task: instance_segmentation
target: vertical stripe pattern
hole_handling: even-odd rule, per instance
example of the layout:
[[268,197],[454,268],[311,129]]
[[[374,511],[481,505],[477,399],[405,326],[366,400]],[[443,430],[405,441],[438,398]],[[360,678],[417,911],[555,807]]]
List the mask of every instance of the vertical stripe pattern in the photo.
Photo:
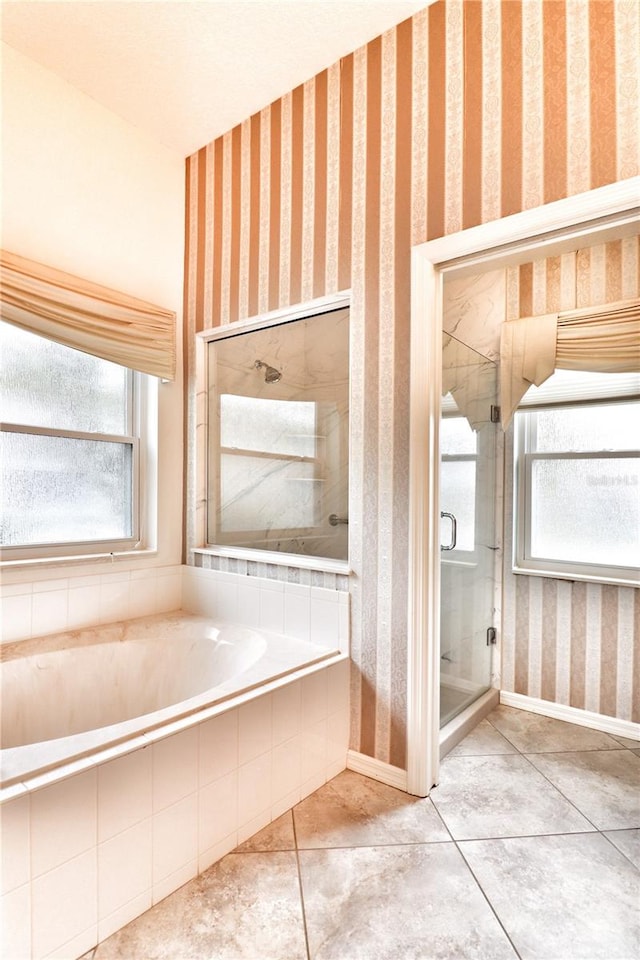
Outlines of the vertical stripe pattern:
[[[351,508],[353,674],[351,747],[401,767],[405,763],[407,538],[409,261],[410,245],[639,173],[638,118],[640,9],[632,0],[552,0],[452,0],[436,3],[289,93],[188,159],[186,306],[187,335],[340,289],[352,288],[353,379]],[[604,710],[627,716],[640,694],[626,677],[606,671],[613,645],[638,674],[632,648],[639,614],[622,588],[587,601],[576,587],[542,585],[540,597],[519,586],[504,602],[518,628],[507,660],[515,688],[528,693],[528,664],[541,695],[585,706],[585,683],[575,676],[578,662],[598,663],[598,679],[587,695]],[[602,251],[507,271],[508,299],[526,313],[541,299],[565,307],[573,286],[575,301],[616,290],[629,297],[638,280],[638,245],[628,239]],[[591,646],[579,650],[578,627],[589,609]],[[188,524],[189,547],[194,545],[194,528]],[[556,617],[546,621],[549,603]]]
[[[640,622],[634,618],[634,600],[640,593],[637,589],[606,584],[591,584],[513,575],[507,562],[504,571],[504,643],[509,649],[506,659],[509,670],[503,670],[502,681],[504,689],[628,720],[640,721],[640,677],[634,679],[634,658],[640,645]],[[613,241],[507,270],[508,319],[596,305],[640,296],[638,265],[640,257],[640,236]],[[511,524],[506,517],[505,557],[512,556]],[[541,588],[543,616],[541,629],[534,613]],[[513,460],[512,445],[506,444],[506,469],[509,477]],[[516,662],[510,667],[511,649]]]

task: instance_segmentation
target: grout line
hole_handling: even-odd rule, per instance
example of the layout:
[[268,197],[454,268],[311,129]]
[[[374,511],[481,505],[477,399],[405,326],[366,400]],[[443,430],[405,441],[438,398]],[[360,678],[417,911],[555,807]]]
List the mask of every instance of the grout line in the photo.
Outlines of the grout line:
[[508,941],[511,945],[516,957],[522,960],[521,956],[506,928],[499,916],[488,895],[483,888],[478,878],[465,857],[457,842],[455,842],[456,848],[466,866],[477,885],[481,893],[504,933]]
[[414,846],[429,846],[441,844],[448,844],[456,841],[452,840],[414,840],[382,842],[371,842],[359,844],[342,844],[327,846],[302,847],[298,849],[301,852],[337,850],[352,850],[399,847]]
[[568,831],[556,832],[557,833],[550,832],[530,834],[514,834],[494,836],[459,838],[453,842],[458,843],[472,843],[479,842],[524,839],[534,839],[550,837],[567,836],[592,836],[599,831],[595,828],[592,830],[585,830],[566,832]]
[[618,752],[625,749],[620,743],[618,746],[594,748],[578,748],[551,750],[524,750],[520,751],[522,755],[534,755],[538,756],[562,754],[573,753],[591,753]]
[[517,747],[517,745],[512,742],[506,734],[495,725],[491,718],[493,711],[492,711],[484,718],[490,723],[494,730],[495,730],[519,753],[523,752]]
[[[612,832],[619,832],[614,830],[615,831],[599,831],[600,835],[611,844],[616,851],[620,854],[640,873],[640,865],[635,863],[634,861],[615,844],[607,834]],[[626,832],[626,830],[621,830],[620,832]],[[635,828],[627,828],[630,829],[637,829]]]
[[[577,804],[570,800],[563,792],[552,780],[536,767],[526,754],[521,754],[524,758],[531,766],[535,770],[574,808],[589,824],[591,824],[595,831],[600,832],[599,828],[595,825],[591,819],[584,814],[577,805]],[[581,752],[579,751],[570,751],[573,752]]]
[[478,887],[500,927],[503,931],[508,941],[511,945],[518,960],[521,960],[521,956],[508,933],[497,912],[472,869],[468,863],[461,850],[458,843],[453,836],[446,822],[434,803],[430,796],[428,798],[431,802],[431,804],[440,818],[455,847]]
[[311,960],[311,955],[310,950],[305,907],[303,887],[301,872],[298,846],[294,812],[295,807],[291,809],[292,824],[294,839],[295,855],[298,877],[300,895],[300,899],[307,960]]

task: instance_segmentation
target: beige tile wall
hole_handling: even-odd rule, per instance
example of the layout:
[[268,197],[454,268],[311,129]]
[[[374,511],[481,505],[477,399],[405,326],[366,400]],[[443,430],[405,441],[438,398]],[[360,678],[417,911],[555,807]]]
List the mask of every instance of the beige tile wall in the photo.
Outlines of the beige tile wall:
[[349,662],[341,661],[141,749],[50,784],[28,790],[20,787],[11,790],[14,796],[0,807],[2,838],[2,904],[4,953],[8,957],[77,957],[172,892],[345,768],[349,725]]

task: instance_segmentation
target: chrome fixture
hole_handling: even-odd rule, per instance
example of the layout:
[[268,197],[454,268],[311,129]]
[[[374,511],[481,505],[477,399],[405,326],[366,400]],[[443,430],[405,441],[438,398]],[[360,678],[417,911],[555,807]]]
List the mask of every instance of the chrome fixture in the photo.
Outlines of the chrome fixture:
[[451,539],[449,545],[441,545],[441,551],[451,551],[456,547],[457,539],[457,522],[456,518],[451,512],[441,511],[440,516],[442,518],[448,518],[451,522]]
[[275,368],[267,364],[260,360],[256,360],[254,364],[255,368],[258,369],[265,368],[265,383],[275,383],[281,381],[282,373]]
[[340,518],[335,514],[331,514],[328,519],[329,519],[329,523],[333,526],[337,526],[339,524],[345,524],[345,525],[349,523],[348,518]]

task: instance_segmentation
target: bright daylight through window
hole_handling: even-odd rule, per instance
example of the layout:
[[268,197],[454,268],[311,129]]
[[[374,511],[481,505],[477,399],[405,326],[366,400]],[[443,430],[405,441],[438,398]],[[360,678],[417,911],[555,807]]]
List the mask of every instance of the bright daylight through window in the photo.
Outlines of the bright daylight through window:
[[121,366],[62,345],[4,322],[0,324],[0,385],[3,423],[0,444],[2,495],[1,542],[5,559],[23,559],[51,555],[77,555],[131,549],[139,538],[138,501],[139,440],[136,390],[141,376]]
[[627,399],[616,402],[594,402],[579,404],[561,404],[539,409],[521,409],[516,416],[516,524],[514,570],[556,576],[593,578],[608,581],[637,582],[640,556],[640,401]]
[[452,513],[457,520],[454,553],[445,559],[459,558],[470,559],[475,549],[476,511],[476,484],[478,453],[478,435],[463,416],[447,416],[445,412],[440,425],[441,459],[441,486],[446,492],[446,504],[448,513],[441,519],[441,543],[445,544],[450,541],[451,532],[448,518]]

